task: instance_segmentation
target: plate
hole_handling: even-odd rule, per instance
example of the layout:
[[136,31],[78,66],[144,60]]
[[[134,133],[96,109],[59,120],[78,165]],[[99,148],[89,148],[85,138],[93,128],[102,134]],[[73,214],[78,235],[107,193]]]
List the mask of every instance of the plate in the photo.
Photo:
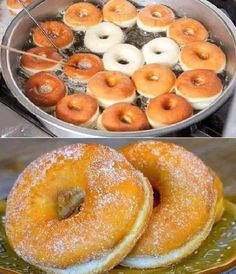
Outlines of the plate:
[[[180,263],[167,268],[163,268],[147,270],[137,270],[118,267],[108,273],[113,274],[162,274],[205,273],[218,273],[236,265],[236,204],[225,200],[225,211],[222,218],[213,228],[212,232],[199,249]],[[6,274],[20,273],[35,274],[43,274],[44,272],[28,264],[18,257],[9,245],[6,236],[4,227],[5,219],[5,209],[6,201],[0,199],[0,272]]]

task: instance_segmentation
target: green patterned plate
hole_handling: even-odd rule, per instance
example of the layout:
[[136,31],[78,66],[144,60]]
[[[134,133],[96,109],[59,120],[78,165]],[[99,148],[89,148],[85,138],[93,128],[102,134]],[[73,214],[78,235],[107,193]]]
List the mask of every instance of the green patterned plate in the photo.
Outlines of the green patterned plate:
[[[118,267],[110,272],[110,274],[152,274],[156,273],[161,274],[169,274],[173,273],[177,274],[190,273],[202,273],[217,272],[225,270],[236,265],[236,205],[228,201],[225,201],[225,207],[226,209],[222,219],[214,227],[211,234],[197,252],[196,252],[180,263],[176,265],[166,268],[147,270],[133,270],[121,267]],[[10,247],[7,241],[4,228],[5,214],[5,201],[0,201],[0,273],[4,273],[8,274],[13,273],[28,273],[39,274],[43,272],[26,263],[18,257]]]

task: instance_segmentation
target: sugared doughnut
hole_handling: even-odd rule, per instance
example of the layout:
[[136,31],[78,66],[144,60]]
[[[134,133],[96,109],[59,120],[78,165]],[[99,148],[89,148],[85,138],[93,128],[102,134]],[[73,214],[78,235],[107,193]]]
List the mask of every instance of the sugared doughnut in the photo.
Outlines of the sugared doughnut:
[[55,109],[56,104],[66,95],[67,91],[67,89],[63,82],[55,75],[51,73],[43,72],[39,72],[30,77],[26,82],[25,90],[25,94],[29,99],[32,102],[37,106],[48,112],[50,112]]
[[103,18],[101,10],[95,6],[93,4],[89,3],[80,2],[72,5],[67,9],[64,15],[63,20],[65,24],[75,31],[84,31],[89,27],[93,26],[101,22]]
[[[25,73],[31,76],[32,75],[39,72],[46,71],[55,71],[60,68],[60,64],[58,64],[38,58],[30,56],[25,54],[26,55],[22,55],[20,63],[21,67]],[[29,53],[35,54],[40,56],[43,57],[48,58],[59,62],[63,59],[60,55],[57,51],[57,50],[51,47],[35,47],[37,48],[32,48],[27,51]]]
[[[12,15],[16,15],[23,9],[21,4],[20,4],[18,0],[7,0],[6,2],[8,10],[9,10]],[[30,4],[31,4],[32,0],[22,0],[22,1],[26,7],[27,6]]]
[[56,117],[59,119],[69,123],[77,125],[82,127],[93,128],[96,124],[99,114],[99,107],[96,100],[90,96],[85,94],[79,93],[81,94],[76,94],[70,95],[65,97],[57,103],[56,108]]
[[220,179],[216,174],[215,172],[211,170],[213,175],[215,179],[214,181],[216,192],[217,190],[217,198],[216,211],[215,222],[218,222],[221,218],[223,214],[225,209],[224,206],[224,200],[223,185]]
[[134,249],[124,261],[122,265],[134,268],[150,268],[161,267],[179,262],[183,258],[191,254],[199,247],[209,234],[215,221],[217,196],[214,184],[214,179],[208,167],[198,158],[183,148],[174,144],[164,143],[156,141],[148,141],[129,145],[119,150],[130,162],[148,178],[154,189],[154,195],[161,198],[156,200],[156,206],[154,206],[152,217],[148,227],[144,234],[138,242]]
[[163,95],[152,99],[148,105],[146,112],[150,125],[154,128],[159,128],[175,124],[179,122],[183,121],[192,116],[193,112],[193,110],[190,104],[183,98],[177,95],[173,94],[165,94]]
[[[72,32],[71,29],[61,22],[55,21],[49,21],[40,24],[42,28],[46,31],[48,35],[52,40],[57,47],[64,49],[64,48],[68,48],[72,45],[74,41],[74,37]],[[41,31],[38,27],[36,27],[33,32],[33,43],[39,47],[52,47],[51,43],[48,40]]]
[[147,64],[151,64],[156,63],[166,65],[170,67],[172,67],[177,64],[179,57],[180,50],[178,44],[173,40],[169,38],[165,37],[162,37],[152,40],[146,44],[144,46],[142,50],[144,55],[145,61]]
[[196,42],[188,44],[186,46],[182,48],[179,59],[182,69],[185,71],[197,69],[206,69],[215,71],[216,73],[220,73],[225,69],[226,63],[226,57],[224,53],[221,48],[220,48],[214,44],[207,42]]
[[134,26],[136,23],[137,15],[137,11],[135,6],[128,1],[126,0],[110,0],[104,5],[103,10],[103,12],[104,20],[110,22],[111,22],[121,27],[126,28]]
[[65,74],[70,78],[76,79],[83,83],[87,83],[89,79],[95,75],[97,73],[103,70],[104,70],[103,63],[101,59],[97,56],[92,54],[80,53],[79,54],[75,54],[70,57],[66,63],[70,65],[65,65],[64,70]]
[[48,273],[66,274],[71,273],[87,274],[96,273],[104,273],[118,264],[131,250],[144,231],[150,216],[152,208],[152,190],[148,180],[129,163],[122,155],[110,148],[94,144],[77,144],[64,147],[43,155],[28,166],[18,178],[8,197],[6,213],[6,232],[10,243],[17,254],[27,262],[40,268]]
[[119,103],[111,106],[106,109],[99,117],[97,126],[100,130],[116,132],[128,132],[135,131],[146,130],[150,128],[147,118],[144,112],[139,108],[130,104],[126,103]]
[[103,59],[104,66],[106,70],[115,71],[121,72],[129,76],[131,76],[133,73],[144,65],[144,58],[142,53],[139,49],[132,45],[128,44],[118,44],[120,45],[116,45],[110,49],[104,54]]
[[172,23],[169,28],[168,31],[168,37],[172,38],[174,40],[179,44],[181,45],[185,45],[192,42],[196,42],[205,41],[207,40],[209,35],[207,30],[206,29],[199,21],[189,18],[180,18]]
[[194,109],[201,110],[208,106],[220,96],[223,90],[223,85],[219,77],[214,72],[209,70],[200,69],[198,70],[186,71],[179,76],[176,82],[175,90],[177,94],[183,97],[192,105]]
[[131,79],[122,73],[109,71],[105,71],[96,74],[88,83],[87,90],[88,94],[95,98],[98,102],[100,106],[104,108],[108,107],[116,103],[133,103],[136,98],[136,90],[134,84]]
[[156,4],[158,5],[150,5],[141,10],[138,15],[137,21],[138,27],[147,32],[155,32],[153,33],[160,32],[166,32],[168,29],[171,23],[175,20],[175,16],[172,10],[164,5],[160,5]]
[[123,43],[125,38],[123,31],[117,26],[109,22],[103,22],[101,23],[88,29],[86,32],[84,40],[85,46],[93,52],[98,53],[103,53],[110,49],[113,46],[117,44]]
[[150,98],[154,98],[163,94],[171,92],[174,87],[176,79],[176,77],[172,70],[167,67],[163,65],[155,64],[149,64],[138,70],[132,75],[132,78],[135,84],[138,93],[145,97]]

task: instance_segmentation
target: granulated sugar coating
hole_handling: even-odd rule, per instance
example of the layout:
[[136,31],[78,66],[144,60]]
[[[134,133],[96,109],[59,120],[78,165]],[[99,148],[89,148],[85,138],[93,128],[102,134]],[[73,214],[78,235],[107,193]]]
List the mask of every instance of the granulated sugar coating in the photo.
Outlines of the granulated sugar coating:
[[[150,185],[141,173],[135,170],[131,165],[121,154],[107,147],[93,144],[89,145],[79,144],[62,148],[44,155],[28,166],[19,177],[9,196],[7,204],[7,213],[6,231],[10,242],[17,254],[22,258],[32,264],[40,266],[64,268],[104,257],[111,252],[131,234],[131,243],[124,245],[127,250],[119,252],[123,258],[112,258],[113,266],[118,263],[126,256],[140,236],[150,216],[152,207],[152,194]],[[85,192],[85,201],[81,206],[78,213],[60,221],[58,217],[58,194],[64,191],[68,193],[72,190],[79,188]],[[133,231],[138,219],[140,223],[137,230]],[[147,208],[143,210],[147,203]]]
[[[120,149],[120,152],[139,170],[148,178],[155,190],[159,192],[160,196],[160,202],[154,210],[152,215],[152,219],[148,228],[136,246],[130,257],[139,256],[160,256],[168,254],[172,251],[182,247],[203,231],[207,226],[209,231],[214,223],[216,200],[216,191],[214,185],[214,179],[211,174],[209,168],[198,158],[183,148],[173,144],[154,141],[144,142],[129,145]],[[201,237],[201,241],[196,245],[196,249],[207,235],[208,231],[205,236]]]

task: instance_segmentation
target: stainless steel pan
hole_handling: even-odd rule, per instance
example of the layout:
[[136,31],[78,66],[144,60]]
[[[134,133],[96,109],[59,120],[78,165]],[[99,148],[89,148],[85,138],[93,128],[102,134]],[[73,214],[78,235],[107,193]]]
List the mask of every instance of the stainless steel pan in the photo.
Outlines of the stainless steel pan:
[[[1,51],[1,62],[3,75],[10,90],[19,101],[23,105],[32,113],[42,121],[48,129],[52,131],[55,135],[62,137],[92,137],[96,136],[103,137],[133,137],[164,136],[180,130],[200,121],[204,119],[213,113],[224,104],[236,88],[236,29],[230,19],[220,10],[206,0],[159,0],[134,0],[133,2],[141,6],[145,6],[156,3],[162,3],[174,9],[179,16],[186,16],[194,18],[202,22],[207,28],[214,35],[217,40],[221,41],[228,60],[226,70],[230,80],[229,84],[220,98],[205,110],[200,112],[191,118],[185,121],[172,126],[161,129],[128,133],[115,133],[105,132],[77,127],[59,120],[48,114],[42,111],[30,102],[24,95],[21,90],[16,76],[18,63],[16,62],[17,56],[13,53],[6,51]],[[28,38],[29,31],[34,25],[31,19],[22,11],[12,22],[8,28],[3,38],[3,44],[17,48],[22,48]],[[73,3],[80,1],[66,0],[35,0],[28,8],[37,20],[46,20],[56,16],[60,12]],[[99,4],[104,4],[105,0],[94,0],[93,2]]]

